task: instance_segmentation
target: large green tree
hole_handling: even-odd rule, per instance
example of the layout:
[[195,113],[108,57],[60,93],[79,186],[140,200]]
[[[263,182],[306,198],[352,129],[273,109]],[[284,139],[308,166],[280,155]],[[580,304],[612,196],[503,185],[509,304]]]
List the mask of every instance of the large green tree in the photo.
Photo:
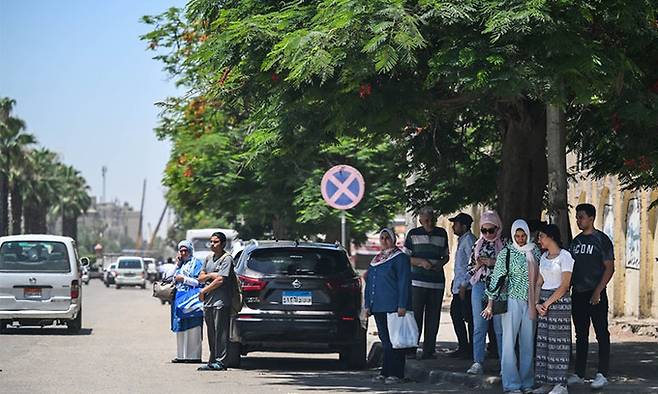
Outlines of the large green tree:
[[[183,14],[174,8],[161,15],[143,18],[155,28],[144,37],[179,83],[210,104],[208,109],[225,117],[225,126],[214,132],[235,131],[244,160],[260,158],[259,165],[276,168],[280,141],[310,145],[332,144],[341,137],[395,142],[400,149],[396,161],[418,180],[407,189],[407,203],[414,207],[430,202],[446,213],[472,202],[495,203],[507,224],[517,217],[538,218],[543,207],[547,180],[546,147],[546,104],[557,105],[567,113],[566,123],[571,147],[586,158],[581,163],[593,169],[596,175],[618,174],[628,187],[655,184],[656,136],[656,101],[655,86],[658,55],[655,1],[523,1],[479,0],[461,1],[345,0],[293,2],[192,0]],[[303,157],[303,148],[285,159]],[[271,179],[254,177],[254,182],[277,182]]]

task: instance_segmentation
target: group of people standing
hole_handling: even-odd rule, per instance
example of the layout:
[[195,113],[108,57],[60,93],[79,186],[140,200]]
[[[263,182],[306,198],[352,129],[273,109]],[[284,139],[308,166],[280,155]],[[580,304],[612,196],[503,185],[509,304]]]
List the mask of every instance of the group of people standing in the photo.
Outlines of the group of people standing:
[[[525,220],[519,219],[513,222],[509,239],[503,236],[503,226],[499,215],[493,211],[484,212],[480,219],[480,236],[476,237],[471,230],[473,218],[463,212],[450,219],[454,233],[458,238],[454,264],[454,278],[450,289],[452,296],[450,312],[459,346],[449,356],[471,358],[473,362],[467,373],[476,375],[484,373],[484,362],[487,356],[486,339],[488,334],[491,348],[488,353],[500,359],[503,390],[510,393],[568,393],[567,385],[584,383],[587,361],[590,323],[594,326],[599,347],[598,371],[591,384],[594,389],[606,386],[609,369],[610,341],[608,329],[608,303],[605,289],[614,272],[614,255],[612,243],[604,233],[594,228],[595,208],[590,203],[576,206],[576,221],[581,233],[573,239],[569,248],[564,247],[559,229],[556,225],[534,222],[532,230]],[[384,350],[384,368],[375,379],[394,384],[404,377],[405,350],[392,348],[386,323],[386,313],[395,313],[402,317],[410,307],[413,312],[419,331],[424,334],[421,349],[421,359],[434,358],[436,342],[446,281],[443,266],[449,261],[448,236],[446,230],[435,226],[436,218],[432,209],[426,206],[419,211],[420,227],[408,231],[402,250],[397,248],[393,231],[385,228],[380,234],[381,252],[372,262],[366,275],[366,311],[374,315]],[[572,320],[576,331],[576,348],[575,371],[569,375],[569,364],[571,356]]]
[[177,354],[171,363],[201,363],[203,333],[202,328],[205,319],[210,353],[208,363],[198,368],[202,371],[221,371],[226,370],[227,349],[232,300],[235,290],[235,281],[231,279],[234,274],[234,262],[231,254],[225,251],[227,239],[223,232],[215,232],[210,238],[211,254],[203,261],[193,256],[193,244],[187,240],[181,241],[178,245],[177,263],[174,269],[165,274],[165,280],[169,279],[175,283],[176,295],[171,303],[171,330],[176,333],[177,343]]

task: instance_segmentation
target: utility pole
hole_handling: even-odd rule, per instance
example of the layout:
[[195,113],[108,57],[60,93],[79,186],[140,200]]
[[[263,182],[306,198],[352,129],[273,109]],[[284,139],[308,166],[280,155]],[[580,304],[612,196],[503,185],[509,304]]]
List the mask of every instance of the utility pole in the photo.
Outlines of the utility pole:
[[102,167],[102,194],[101,203],[105,203],[106,199],[106,178],[107,168],[104,164]]
[[145,179],[144,178],[143,186],[141,202],[140,211],[140,215],[138,229],[137,239],[136,243],[136,247],[137,251],[142,249],[142,245],[143,235],[142,236],[143,228],[143,219],[144,215],[143,215],[145,196],[146,188],[146,184],[147,180]]

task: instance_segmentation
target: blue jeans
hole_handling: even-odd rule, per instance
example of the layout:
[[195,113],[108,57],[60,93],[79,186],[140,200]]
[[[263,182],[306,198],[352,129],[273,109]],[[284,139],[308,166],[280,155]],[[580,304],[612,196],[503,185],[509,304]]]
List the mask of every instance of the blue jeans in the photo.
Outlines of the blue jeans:
[[[501,365],[502,371],[503,390],[507,391],[531,388],[534,384],[534,372],[533,368],[534,360],[534,347],[535,321],[530,319],[528,313],[528,304],[527,300],[510,299],[508,301],[508,312],[502,315],[503,340]],[[517,358],[515,348],[517,337],[519,345],[519,366],[517,369]]]
[[[473,319],[474,330],[473,337],[473,355],[474,361],[483,365],[486,353],[486,337],[488,329],[489,321],[485,319],[481,316],[485,286],[484,282],[478,282],[473,286],[471,295]],[[502,360],[502,334],[501,315],[495,315],[493,318],[494,329],[496,334],[498,353]]]
[[387,313],[373,313],[377,328],[379,337],[383,347],[383,359],[381,375],[385,377],[394,376],[403,379],[404,377],[405,363],[405,355],[408,349],[393,349],[388,330],[387,319]]

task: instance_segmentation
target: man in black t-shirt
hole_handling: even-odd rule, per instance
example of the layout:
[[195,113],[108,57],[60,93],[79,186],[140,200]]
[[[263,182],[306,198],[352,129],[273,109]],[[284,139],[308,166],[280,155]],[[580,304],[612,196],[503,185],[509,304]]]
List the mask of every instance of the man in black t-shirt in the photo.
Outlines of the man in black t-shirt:
[[606,286],[614,272],[614,254],[612,242],[606,234],[594,228],[594,220],[597,212],[592,204],[581,204],[576,207],[576,219],[578,227],[582,232],[574,238],[570,247],[572,255],[575,261],[572,278],[572,316],[576,333],[576,350],[575,373],[568,380],[569,384],[583,383],[586,371],[590,320],[594,327],[599,347],[599,358],[598,371],[591,385],[596,390],[608,384],[607,377],[609,370],[610,348],[610,337],[608,329],[608,301],[606,291]]

